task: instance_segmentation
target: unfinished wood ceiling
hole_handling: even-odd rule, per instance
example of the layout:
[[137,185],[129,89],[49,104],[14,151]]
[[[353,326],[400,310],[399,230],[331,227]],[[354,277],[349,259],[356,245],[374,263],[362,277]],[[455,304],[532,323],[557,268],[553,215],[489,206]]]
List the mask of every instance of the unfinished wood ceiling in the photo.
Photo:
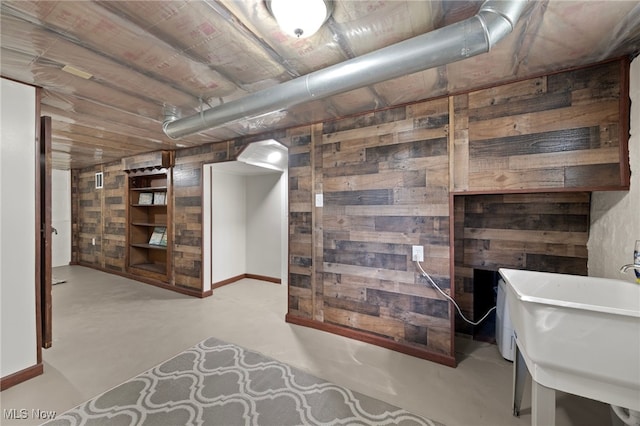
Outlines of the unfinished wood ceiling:
[[80,168],[158,149],[174,149],[253,135],[458,92],[627,55],[635,55],[640,49],[640,1],[578,1],[550,0],[529,2],[514,31],[486,54],[258,117],[232,123],[173,141],[162,132],[163,109],[167,106],[176,107],[184,117],[358,56],[473,16],[483,3],[474,1],[336,0],[333,15],[315,36],[304,39],[287,38],[280,30],[262,0],[150,1],[2,1],[1,6],[1,76],[43,87],[41,113],[53,117],[53,164],[56,169]]

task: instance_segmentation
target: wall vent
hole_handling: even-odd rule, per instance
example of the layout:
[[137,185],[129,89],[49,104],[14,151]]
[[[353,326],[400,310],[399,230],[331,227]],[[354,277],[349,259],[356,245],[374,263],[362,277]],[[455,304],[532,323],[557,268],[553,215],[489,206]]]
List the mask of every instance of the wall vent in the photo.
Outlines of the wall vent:
[[103,172],[97,172],[99,173],[95,173],[95,188],[98,189],[102,189],[103,187]]

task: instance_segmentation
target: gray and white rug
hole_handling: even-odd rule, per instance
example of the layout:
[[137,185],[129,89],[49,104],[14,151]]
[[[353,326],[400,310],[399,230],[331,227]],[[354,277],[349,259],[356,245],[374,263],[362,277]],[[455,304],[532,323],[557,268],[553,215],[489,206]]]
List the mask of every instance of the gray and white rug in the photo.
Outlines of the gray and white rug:
[[330,383],[255,352],[210,337],[194,347],[50,421],[46,426],[71,425],[269,425],[275,426],[296,425],[417,425],[444,426],[381,401]]

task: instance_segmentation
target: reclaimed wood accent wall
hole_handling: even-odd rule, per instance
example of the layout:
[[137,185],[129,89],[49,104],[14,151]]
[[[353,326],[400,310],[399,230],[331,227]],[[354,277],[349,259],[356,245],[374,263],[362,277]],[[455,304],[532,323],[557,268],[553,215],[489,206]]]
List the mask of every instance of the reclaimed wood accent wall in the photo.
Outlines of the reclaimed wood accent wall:
[[122,158],[122,168],[125,170],[163,169],[173,167],[174,163],[175,151],[167,150],[157,151],[138,155],[131,157]]
[[[126,219],[125,200],[125,182],[126,176],[119,161],[73,172],[72,177],[72,200],[73,228],[74,234],[72,246],[72,262],[116,272],[124,272],[125,234]],[[95,175],[98,171],[103,173],[103,189],[95,189]],[[91,242],[95,237],[95,245]]]
[[[289,322],[310,319],[315,327],[334,326],[379,337],[376,343],[385,345],[385,340],[412,349],[412,353],[426,357],[441,356],[441,360],[452,358],[451,313],[448,302],[442,299],[421,275],[411,258],[412,245],[425,246],[424,267],[445,291],[450,287],[449,256],[449,164],[448,145],[449,101],[444,98],[315,126],[309,132],[291,141],[290,150],[291,257]],[[323,194],[323,207],[313,206],[315,193]]]
[[102,251],[102,267],[107,270],[124,271],[125,267],[126,219],[126,207],[127,197],[125,191],[127,176],[119,162],[115,162],[103,166],[103,172],[104,186],[102,190],[102,243],[101,247]]
[[[72,184],[77,185],[77,190],[72,192],[72,199],[75,194],[77,197],[78,213],[77,228],[77,244],[78,254],[77,259],[80,264],[88,264],[98,266],[102,266],[102,190],[95,189],[95,173],[102,172],[102,166],[98,166],[82,170],[78,175],[77,182],[72,180]],[[95,238],[95,245],[92,244],[92,238]]]
[[453,158],[455,171],[454,192],[506,192],[555,188],[585,190],[628,188],[629,182],[627,140],[628,116],[619,112],[628,110],[628,63],[624,61],[612,61],[589,68],[549,75],[464,94],[454,97],[455,115],[454,121],[455,135]]
[[70,265],[79,265],[81,249],[80,245],[81,209],[79,199],[80,201],[80,179],[81,171],[77,169],[71,169],[71,183],[70,187],[71,193],[71,258]]
[[[455,196],[456,225],[455,244],[456,250],[455,263],[456,299],[467,317],[474,318],[473,300],[475,287],[473,269],[497,271],[500,267],[580,275],[587,275],[587,245],[590,222],[590,192],[556,192],[546,193],[480,195]],[[456,322],[456,333],[472,334],[472,327],[458,318]]]
[[289,239],[289,273],[288,310],[289,314],[298,318],[314,319],[316,292],[316,281],[313,270],[314,260],[314,233],[313,218],[314,214],[313,199],[313,179],[312,158],[311,127],[306,127],[291,134],[288,155]]
[[219,161],[225,161],[229,159],[227,143],[226,144],[208,145],[177,151],[173,173],[173,194],[174,198],[173,219],[173,270],[175,283],[185,287],[201,290],[203,286],[202,277],[202,262],[203,258],[202,245],[202,169],[204,164]]

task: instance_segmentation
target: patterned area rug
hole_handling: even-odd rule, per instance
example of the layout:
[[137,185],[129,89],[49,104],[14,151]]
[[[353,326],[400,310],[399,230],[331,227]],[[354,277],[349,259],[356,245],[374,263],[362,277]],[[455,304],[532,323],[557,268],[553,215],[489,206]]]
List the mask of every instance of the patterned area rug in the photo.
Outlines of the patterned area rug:
[[291,425],[415,425],[444,426],[439,423],[415,415],[387,403],[335,385],[252,351],[210,337],[192,348],[148,371],[63,414],[45,425],[266,425],[280,426]]

